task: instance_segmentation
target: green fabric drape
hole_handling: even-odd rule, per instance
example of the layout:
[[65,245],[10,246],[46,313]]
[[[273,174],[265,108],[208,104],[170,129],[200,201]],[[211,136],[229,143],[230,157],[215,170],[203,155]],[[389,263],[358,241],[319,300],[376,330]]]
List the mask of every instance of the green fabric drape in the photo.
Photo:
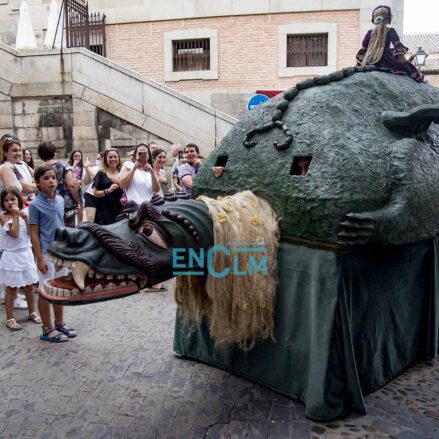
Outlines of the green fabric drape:
[[183,324],[177,313],[174,347],[175,352],[230,371],[305,403],[307,416],[318,421],[333,419],[351,410],[365,414],[363,395],[381,386],[400,373],[414,361],[433,357],[438,349],[439,317],[439,268],[437,239],[431,239],[410,245],[375,248],[348,254],[342,254],[286,243],[281,244],[279,255],[280,281],[275,312],[275,341],[264,341],[247,353],[234,348],[217,350],[211,340],[206,320],[200,326]]

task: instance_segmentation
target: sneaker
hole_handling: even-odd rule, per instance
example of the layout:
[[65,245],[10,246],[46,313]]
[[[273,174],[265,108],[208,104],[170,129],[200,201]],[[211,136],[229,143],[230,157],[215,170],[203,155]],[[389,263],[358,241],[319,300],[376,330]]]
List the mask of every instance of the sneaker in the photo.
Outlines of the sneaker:
[[14,309],[28,309],[28,306],[26,301],[23,296],[19,295],[17,295],[17,297],[14,301]]

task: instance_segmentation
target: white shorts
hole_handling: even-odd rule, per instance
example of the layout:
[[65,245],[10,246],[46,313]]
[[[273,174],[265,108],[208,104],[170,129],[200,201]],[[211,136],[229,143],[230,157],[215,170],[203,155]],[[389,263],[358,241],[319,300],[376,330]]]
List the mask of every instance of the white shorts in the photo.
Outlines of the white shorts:
[[48,255],[44,253],[43,257],[44,261],[46,264],[48,268],[47,273],[43,273],[38,270],[39,284],[39,288],[42,289],[44,285],[44,280],[51,278],[56,278],[60,277],[65,276],[68,274],[68,269],[65,267],[58,271],[55,271],[55,267],[54,263],[48,260]]

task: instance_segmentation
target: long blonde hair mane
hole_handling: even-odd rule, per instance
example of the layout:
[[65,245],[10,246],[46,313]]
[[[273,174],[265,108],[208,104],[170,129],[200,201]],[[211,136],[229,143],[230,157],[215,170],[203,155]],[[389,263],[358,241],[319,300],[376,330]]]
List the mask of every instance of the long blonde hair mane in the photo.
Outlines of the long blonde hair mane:
[[383,55],[387,37],[388,28],[386,23],[382,23],[374,26],[368,48],[361,65],[374,64],[378,63],[381,59]]

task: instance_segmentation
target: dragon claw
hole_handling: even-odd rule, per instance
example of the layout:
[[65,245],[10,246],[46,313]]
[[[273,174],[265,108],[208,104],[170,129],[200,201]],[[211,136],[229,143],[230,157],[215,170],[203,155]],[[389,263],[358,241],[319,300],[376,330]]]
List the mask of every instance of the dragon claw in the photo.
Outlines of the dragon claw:
[[372,241],[374,237],[376,229],[376,220],[369,214],[360,214],[349,212],[343,216],[337,236],[337,244],[343,246],[353,246],[364,245]]

